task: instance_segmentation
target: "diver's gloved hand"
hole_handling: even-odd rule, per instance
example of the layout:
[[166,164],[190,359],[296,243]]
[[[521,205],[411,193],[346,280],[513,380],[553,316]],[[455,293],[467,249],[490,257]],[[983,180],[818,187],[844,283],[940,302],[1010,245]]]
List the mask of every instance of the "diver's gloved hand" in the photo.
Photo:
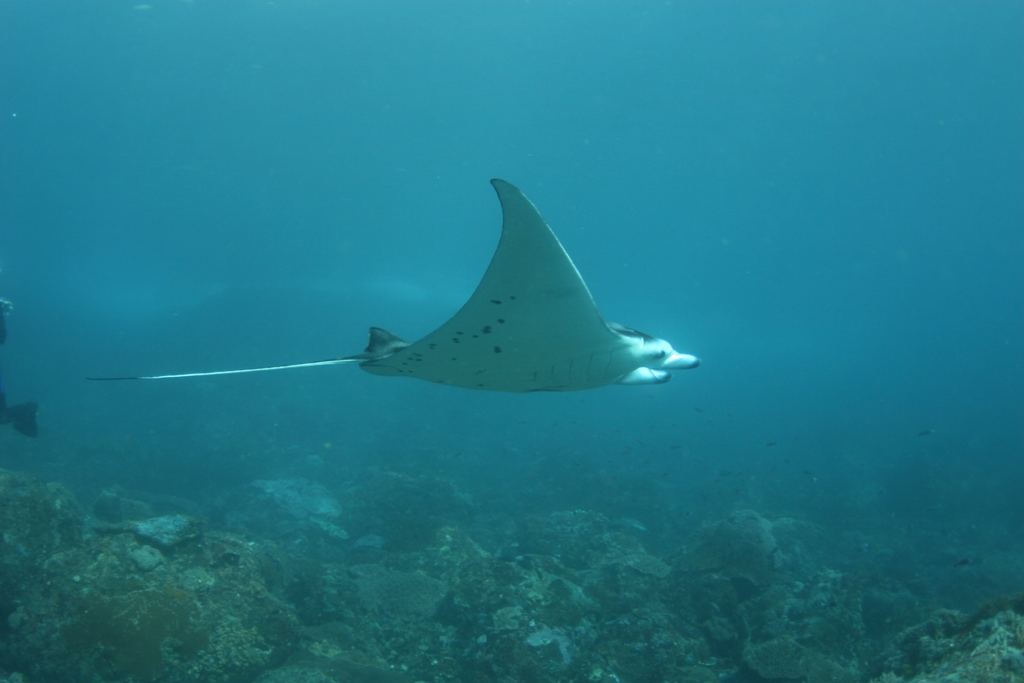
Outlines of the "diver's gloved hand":
[[6,411],[14,429],[18,432],[26,436],[35,438],[38,434],[38,430],[36,418],[38,407],[35,402],[28,402],[8,407]]
[[5,394],[3,390],[2,377],[0,377],[0,425],[11,424],[15,430],[26,436],[35,437],[39,434],[36,420],[38,405],[34,402],[27,402],[11,406],[7,406]]

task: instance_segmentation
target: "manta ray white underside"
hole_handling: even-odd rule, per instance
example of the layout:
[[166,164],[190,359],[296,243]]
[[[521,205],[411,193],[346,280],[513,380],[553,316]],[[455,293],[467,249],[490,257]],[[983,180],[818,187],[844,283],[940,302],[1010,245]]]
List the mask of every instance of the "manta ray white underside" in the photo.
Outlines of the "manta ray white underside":
[[668,342],[605,320],[571,259],[534,205],[517,188],[503,180],[491,180],[501,203],[503,215],[502,236],[486,273],[468,301],[451,319],[419,341],[409,343],[380,328],[371,328],[369,345],[363,354],[313,362],[247,369],[163,375],[91,379],[160,379],[246,373],[290,368],[353,363],[372,374],[416,378],[440,384],[480,390],[515,392],[584,390],[611,384],[646,384],[667,382],[671,377],[670,370],[695,368],[700,362],[697,357],[676,352]]

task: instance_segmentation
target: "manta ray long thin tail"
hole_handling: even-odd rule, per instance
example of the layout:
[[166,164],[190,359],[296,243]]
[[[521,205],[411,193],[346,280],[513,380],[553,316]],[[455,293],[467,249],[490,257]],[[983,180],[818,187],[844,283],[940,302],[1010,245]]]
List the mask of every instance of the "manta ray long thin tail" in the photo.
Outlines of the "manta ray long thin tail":
[[331,365],[354,362],[358,362],[363,359],[356,357],[345,357],[309,362],[252,368],[203,372],[196,372],[147,376],[97,377],[87,377],[86,380],[99,381],[148,380],[161,379],[184,378],[262,372],[298,368]]

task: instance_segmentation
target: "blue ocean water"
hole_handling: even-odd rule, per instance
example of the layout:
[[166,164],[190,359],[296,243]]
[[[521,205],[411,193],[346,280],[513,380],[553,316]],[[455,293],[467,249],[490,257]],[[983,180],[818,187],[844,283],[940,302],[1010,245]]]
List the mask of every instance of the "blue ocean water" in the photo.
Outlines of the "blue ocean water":
[[[0,465],[63,482],[86,500],[109,485],[203,500],[248,481],[278,478],[304,457],[436,475],[520,515],[581,508],[682,531],[740,508],[807,518],[837,533],[888,526],[904,530],[936,568],[995,552],[1024,552],[1024,99],[1024,8],[1018,2],[220,2],[0,3],[0,295],[15,303],[0,360],[9,401],[38,400],[40,435],[34,442],[3,430]],[[472,292],[496,245],[501,220],[491,177],[516,183],[542,211],[575,261],[607,318],[661,337],[704,361],[663,386],[613,387],[577,394],[511,395],[472,392],[368,375],[351,366],[152,383],[88,383],[85,376],[150,374],[305,361],[360,352],[371,324],[415,340],[448,318]],[[948,603],[966,607],[995,591],[988,584],[948,589]]]

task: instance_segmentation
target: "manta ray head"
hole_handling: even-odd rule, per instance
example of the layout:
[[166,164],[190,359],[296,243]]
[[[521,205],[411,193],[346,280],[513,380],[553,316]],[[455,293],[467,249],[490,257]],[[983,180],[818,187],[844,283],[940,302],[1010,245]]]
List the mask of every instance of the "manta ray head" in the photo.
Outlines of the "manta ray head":
[[689,354],[679,353],[665,340],[610,322],[610,327],[621,335],[630,339],[633,356],[639,367],[619,378],[616,383],[625,385],[654,384],[665,383],[671,379],[671,370],[680,370],[696,368],[700,363],[700,358]]

